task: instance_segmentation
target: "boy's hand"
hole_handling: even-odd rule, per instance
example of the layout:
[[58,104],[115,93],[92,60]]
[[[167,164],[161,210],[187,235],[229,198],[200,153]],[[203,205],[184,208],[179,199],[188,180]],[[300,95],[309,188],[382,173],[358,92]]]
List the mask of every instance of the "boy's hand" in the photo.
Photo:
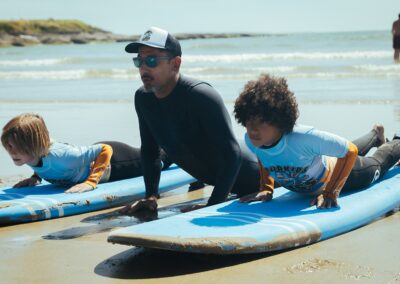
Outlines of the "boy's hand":
[[245,203],[249,203],[255,201],[261,201],[266,202],[264,201],[269,201],[272,199],[273,193],[269,191],[263,190],[265,191],[257,192],[241,197],[239,201]]
[[37,178],[33,177],[31,177],[26,179],[25,179],[19,182],[13,186],[14,188],[27,187],[34,186],[40,184],[40,182]]
[[77,184],[71,187],[67,190],[66,189],[65,193],[82,193],[84,192],[93,190],[94,188],[90,185],[86,183],[79,183],[81,184]]
[[157,210],[158,205],[157,202],[157,198],[154,196],[152,196],[146,199],[141,199],[129,204],[120,210],[119,209],[119,213],[124,214],[132,214],[136,212],[141,209],[145,209],[153,211]]
[[323,195],[324,194],[321,194],[319,195],[311,201],[311,205],[316,205],[317,208],[321,209],[325,208],[338,207],[337,198],[333,196],[328,197]]

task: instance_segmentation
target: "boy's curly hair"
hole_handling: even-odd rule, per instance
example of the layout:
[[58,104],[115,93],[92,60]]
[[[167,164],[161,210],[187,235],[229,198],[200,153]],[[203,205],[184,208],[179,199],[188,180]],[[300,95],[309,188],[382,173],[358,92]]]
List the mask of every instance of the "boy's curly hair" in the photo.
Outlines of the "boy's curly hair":
[[291,132],[299,115],[298,106],[294,95],[288,88],[287,81],[283,78],[279,78],[273,77],[267,74],[263,74],[256,80],[250,81],[245,85],[244,89],[236,100],[234,108],[234,114],[237,121],[245,127],[248,120],[259,119],[263,122],[266,122],[278,128],[285,133]]

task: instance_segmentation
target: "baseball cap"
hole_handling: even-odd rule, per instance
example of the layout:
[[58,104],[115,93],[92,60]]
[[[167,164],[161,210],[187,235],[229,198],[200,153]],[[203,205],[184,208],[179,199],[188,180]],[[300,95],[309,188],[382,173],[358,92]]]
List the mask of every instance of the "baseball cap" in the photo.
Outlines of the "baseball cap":
[[168,32],[162,29],[155,27],[151,27],[141,36],[139,40],[129,44],[125,47],[125,51],[129,53],[137,53],[140,46],[144,45],[152,47],[166,50],[170,52],[175,56],[181,56],[182,54],[181,47],[179,41]]

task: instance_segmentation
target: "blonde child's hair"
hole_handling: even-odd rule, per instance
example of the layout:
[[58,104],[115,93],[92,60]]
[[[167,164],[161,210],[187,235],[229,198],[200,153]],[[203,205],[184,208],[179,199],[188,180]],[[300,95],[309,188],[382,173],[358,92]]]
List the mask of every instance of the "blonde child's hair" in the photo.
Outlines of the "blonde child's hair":
[[3,128],[1,139],[2,144],[6,149],[10,148],[9,142],[14,144],[16,151],[26,154],[33,155],[36,159],[47,155],[49,151],[50,141],[49,132],[43,119],[40,115],[31,113],[25,113],[11,119]]

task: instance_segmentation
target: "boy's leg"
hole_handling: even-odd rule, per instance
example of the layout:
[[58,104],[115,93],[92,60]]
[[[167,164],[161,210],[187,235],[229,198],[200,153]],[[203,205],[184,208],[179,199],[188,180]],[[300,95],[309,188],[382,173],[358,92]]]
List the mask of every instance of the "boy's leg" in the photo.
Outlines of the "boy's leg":
[[[113,154],[110,162],[111,170],[109,178],[102,179],[102,183],[142,176],[143,174],[141,163],[141,152],[140,148],[133,147],[127,144],[121,142],[113,141],[104,141],[96,143],[96,144],[100,143],[107,144],[111,146],[113,150]],[[160,157],[163,165],[162,170],[167,169],[172,163],[165,152],[161,149]],[[205,187],[205,184],[199,181],[190,184],[190,189],[193,190]]]
[[378,148],[376,152],[372,156],[368,157],[358,157],[354,166],[343,188],[344,191],[348,190],[365,188],[377,180],[383,177],[390,168],[397,163],[400,158],[400,139],[395,139],[384,144]]
[[374,125],[373,129],[370,132],[363,136],[353,141],[352,142],[357,146],[358,150],[358,155],[360,156],[364,156],[369,152],[371,148],[376,147],[378,147],[385,143],[384,131],[384,127],[381,125]]
[[110,177],[107,181],[115,181],[130,178],[141,176],[143,175],[142,171],[141,162],[140,149],[136,148],[124,143],[116,141],[103,141],[95,144],[101,143],[106,144],[111,146],[113,150],[113,154],[110,161],[111,169]]

